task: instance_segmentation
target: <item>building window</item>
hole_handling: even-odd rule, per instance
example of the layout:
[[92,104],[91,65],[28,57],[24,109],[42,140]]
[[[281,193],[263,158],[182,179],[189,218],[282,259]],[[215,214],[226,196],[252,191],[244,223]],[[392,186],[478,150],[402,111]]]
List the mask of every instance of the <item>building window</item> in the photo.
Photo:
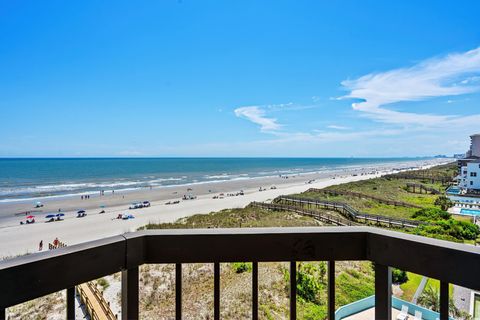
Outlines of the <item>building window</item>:
[[470,185],[473,185],[473,181],[470,181]]
[[472,177],[476,177],[477,176],[477,172],[471,172],[470,175]]
[[463,174],[465,174],[466,176],[467,173],[466,169],[465,171],[464,169]]

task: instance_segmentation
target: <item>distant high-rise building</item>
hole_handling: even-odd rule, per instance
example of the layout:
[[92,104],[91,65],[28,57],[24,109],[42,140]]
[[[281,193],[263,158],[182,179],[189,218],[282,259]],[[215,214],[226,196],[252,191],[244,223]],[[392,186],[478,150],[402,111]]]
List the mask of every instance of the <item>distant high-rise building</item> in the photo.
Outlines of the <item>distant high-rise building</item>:
[[467,157],[475,157],[480,158],[480,134],[474,134],[470,136],[471,140],[470,150],[469,151]]

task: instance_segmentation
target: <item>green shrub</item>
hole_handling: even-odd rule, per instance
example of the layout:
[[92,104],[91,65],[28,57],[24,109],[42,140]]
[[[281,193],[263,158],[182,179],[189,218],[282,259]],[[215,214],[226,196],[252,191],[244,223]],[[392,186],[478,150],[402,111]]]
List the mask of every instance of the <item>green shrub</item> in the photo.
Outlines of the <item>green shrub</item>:
[[107,289],[109,286],[110,285],[108,281],[104,278],[101,278],[97,280],[97,284],[101,286],[103,290]]
[[252,269],[252,265],[251,263],[243,262],[235,262],[231,264],[233,270],[237,273],[250,272]]
[[[326,266],[325,262],[315,263],[305,263],[301,262],[303,263],[298,263],[297,268],[296,283],[297,281],[297,295],[305,301],[314,303],[319,304],[321,303],[320,292],[325,285]],[[285,280],[289,283],[290,277],[289,271],[285,268],[284,273]]]
[[407,272],[399,269],[393,268],[392,273],[392,282],[396,284],[402,284],[407,282],[408,280]]
[[419,235],[426,236],[431,236],[445,240],[456,241],[471,240],[475,240],[480,234],[480,230],[477,225],[470,222],[463,221],[459,221],[454,219],[444,220],[430,221],[431,224],[427,225],[422,225],[418,227],[414,230],[414,233]]
[[451,214],[443,210],[436,208],[424,208],[415,212],[411,217],[418,220],[427,221],[447,220],[451,218]]
[[[408,277],[407,272],[396,268],[392,268],[392,282],[396,284],[402,284],[407,282],[408,281]],[[372,263],[371,266],[372,269],[375,273],[375,263]],[[350,274],[352,273],[350,272],[349,272]]]

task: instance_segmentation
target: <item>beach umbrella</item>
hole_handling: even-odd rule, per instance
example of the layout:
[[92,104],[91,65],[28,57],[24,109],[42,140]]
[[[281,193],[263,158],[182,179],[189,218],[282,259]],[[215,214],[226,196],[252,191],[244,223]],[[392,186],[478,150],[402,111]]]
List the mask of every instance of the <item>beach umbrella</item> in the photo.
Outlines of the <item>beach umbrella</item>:
[[82,214],[80,213],[85,213],[85,210],[80,210],[76,213]]
[[31,215],[29,216],[27,216],[26,219],[32,219],[36,217],[32,215]]
[[63,216],[66,214],[62,213],[60,213],[55,216],[59,217]]
[[49,218],[53,218],[57,216],[53,214],[50,214],[44,217],[48,219]]

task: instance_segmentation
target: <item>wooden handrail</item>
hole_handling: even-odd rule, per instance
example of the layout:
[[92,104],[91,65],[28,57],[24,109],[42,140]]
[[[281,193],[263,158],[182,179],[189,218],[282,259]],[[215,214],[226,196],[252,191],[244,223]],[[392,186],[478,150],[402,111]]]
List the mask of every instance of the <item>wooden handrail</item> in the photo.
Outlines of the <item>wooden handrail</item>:
[[422,221],[389,217],[390,216],[369,214],[361,212],[344,203],[308,198],[299,197],[291,196],[281,196],[277,197],[275,201],[283,200],[288,202],[289,201],[296,203],[302,203],[311,205],[315,205],[317,207],[329,208],[334,210],[353,219],[358,222],[362,222],[362,220],[365,222],[370,221],[387,224],[388,226],[414,228],[428,223]]
[[[298,261],[329,261],[329,265],[336,261],[353,260],[367,260],[375,263],[375,286],[376,290],[375,305],[377,319],[388,319],[390,310],[391,279],[389,268],[394,267],[440,280],[445,290],[441,290],[441,301],[448,301],[448,282],[475,290],[480,290],[480,248],[469,245],[455,243],[371,227],[344,226],[336,227],[260,228],[150,230],[131,233],[49,251],[23,256],[0,262],[0,282],[2,286],[0,293],[0,313],[5,317],[5,308],[48,294],[115,273],[122,270],[122,319],[134,320],[139,319],[139,266],[144,264],[187,263],[214,263],[215,288],[214,293],[215,307],[214,318],[219,318],[220,302],[220,263],[241,261],[258,262],[289,261],[293,275]],[[290,304],[291,310],[295,310],[296,298],[292,293]],[[448,314],[443,307],[441,318],[448,319]],[[52,266],[61,271],[52,273]],[[181,273],[177,272],[176,279],[181,279]],[[175,298],[181,300],[181,292]],[[92,318],[99,319],[96,312]],[[93,309],[90,302],[86,307]],[[290,318],[295,319],[293,312]]]

